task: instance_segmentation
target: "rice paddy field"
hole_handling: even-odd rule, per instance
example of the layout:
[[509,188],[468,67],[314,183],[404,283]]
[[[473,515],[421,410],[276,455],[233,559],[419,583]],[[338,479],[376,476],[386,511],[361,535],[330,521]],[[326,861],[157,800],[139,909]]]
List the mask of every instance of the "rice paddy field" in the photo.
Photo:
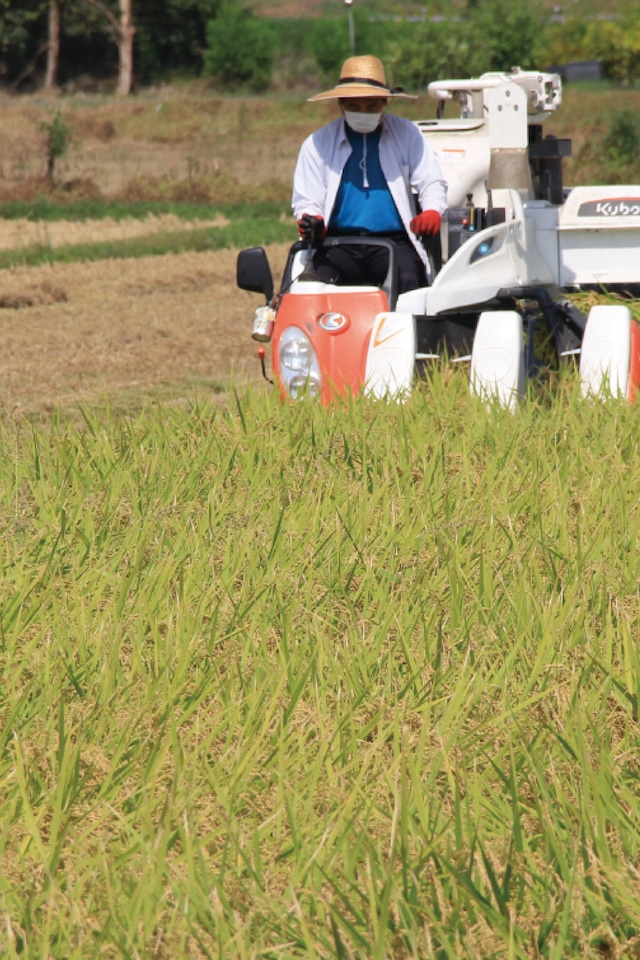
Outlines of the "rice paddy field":
[[[471,397],[464,370],[435,366],[403,404],[357,399],[324,410],[312,402],[284,406],[261,379],[249,330],[257,297],[235,289],[235,249],[264,241],[275,269],[282,264],[291,226],[279,208],[239,210],[235,186],[207,172],[176,180],[168,167],[129,176],[118,167],[122,154],[142,165],[143,143],[120,149],[118,137],[185,113],[127,107],[116,117],[100,102],[88,145],[71,156],[80,177],[41,203],[33,176],[38,154],[24,139],[23,170],[3,168],[0,274],[0,956],[16,960],[494,960],[640,958],[640,569],[639,405],[580,396],[575,371],[547,372],[514,414]],[[267,180],[241,189],[277,194],[280,188]],[[240,123],[244,167],[251,139]],[[183,193],[194,208],[170,206]],[[259,157],[275,149],[261,140]]]
[[269,392],[235,391],[225,407],[205,399],[185,407],[150,407],[126,418],[87,412],[81,425],[55,420],[44,430],[22,419],[2,424],[2,688],[0,822],[3,957],[231,957],[236,958],[637,957],[640,946],[639,589],[638,407],[615,402],[583,401],[569,378],[553,396],[533,398],[514,415],[470,398],[464,377],[438,371],[403,405],[356,401],[327,411],[311,404],[283,408]]

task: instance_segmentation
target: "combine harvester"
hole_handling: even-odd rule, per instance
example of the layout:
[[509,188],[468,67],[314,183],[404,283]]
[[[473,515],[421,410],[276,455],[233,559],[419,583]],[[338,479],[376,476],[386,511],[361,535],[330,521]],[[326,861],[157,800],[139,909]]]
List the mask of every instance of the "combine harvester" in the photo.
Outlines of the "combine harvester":
[[[263,247],[255,247],[238,254],[237,286],[264,294],[268,304],[256,310],[253,337],[262,341],[272,340],[273,372],[283,398],[318,394],[324,402],[362,390],[376,397],[407,395],[417,374],[427,363],[446,357],[453,363],[468,363],[471,390],[514,409],[539,366],[534,335],[539,324],[546,328],[559,362],[577,362],[583,395],[611,395],[633,400],[640,387],[640,328],[625,304],[593,306],[586,317],[570,300],[571,292],[592,288],[628,294],[640,286],[640,185],[564,188],[561,161],[571,153],[570,141],[542,135],[542,122],[561,105],[561,78],[556,74],[514,70],[510,73],[487,73],[476,79],[439,81],[429,85],[429,94],[438,101],[437,118],[416,123],[438,156],[448,186],[449,209],[442,228],[429,286],[398,295],[393,243],[371,238],[389,249],[389,270],[382,288],[333,286],[315,280],[310,269],[311,250],[299,241],[291,247],[279,293],[275,294],[271,270]],[[324,243],[363,243],[363,237],[325,239]],[[449,101],[458,105],[457,118],[444,117]],[[264,368],[265,347],[259,350]]]

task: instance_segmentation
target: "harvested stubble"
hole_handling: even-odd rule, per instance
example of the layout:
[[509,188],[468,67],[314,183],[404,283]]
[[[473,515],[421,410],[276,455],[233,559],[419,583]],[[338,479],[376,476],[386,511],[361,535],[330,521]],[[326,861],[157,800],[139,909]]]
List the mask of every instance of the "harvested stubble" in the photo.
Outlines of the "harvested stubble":
[[174,214],[148,215],[144,218],[119,220],[107,217],[97,220],[74,222],[66,220],[54,221],[36,221],[24,219],[10,220],[0,219],[0,251],[32,246],[54,247],[64,245],[77,245],[111,241],[115,242],[137,237],[212,227],[224,227],[231,221],[220,215],[208,220],[186,220]]
[[[212,388],[227,387],[232,374],[240,382],[260,379],[259,367],[250,333],[252,313],[260,298],[237,290],[235,283],[236,252],[222,251],[78,264],[58,264],[0,271],[0,370],[1,398],[5,410],[30,413],[83,403],[118,402],[122,394],[128,403],[137,403],[142,396],[168,392],[177,397],[193,391],[195,383],[208,384]],[[268,248],[273,264],[284,262],[286,246]]]

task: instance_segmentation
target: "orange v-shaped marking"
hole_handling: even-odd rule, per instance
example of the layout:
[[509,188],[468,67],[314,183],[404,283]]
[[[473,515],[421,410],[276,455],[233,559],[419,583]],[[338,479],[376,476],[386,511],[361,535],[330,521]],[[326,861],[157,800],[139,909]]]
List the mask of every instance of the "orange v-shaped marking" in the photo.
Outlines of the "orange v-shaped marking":
[[398,335],[402,331],[398,330],[384,336],[380,335],[387,318],[388,317],[384,316],[374,336],[373,346],[376,348],[391,339]]

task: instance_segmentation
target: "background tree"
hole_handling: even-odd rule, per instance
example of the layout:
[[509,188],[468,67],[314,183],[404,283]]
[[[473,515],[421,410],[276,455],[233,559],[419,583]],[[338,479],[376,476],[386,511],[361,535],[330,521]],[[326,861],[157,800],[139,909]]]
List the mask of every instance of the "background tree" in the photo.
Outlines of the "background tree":
[[118,46],[120,57],[120,68],[118,84],[116,93],[122,95],[129,95],[133,82],[133,46],[136,29],[133,22],[132,0],[120,0],[120,27],[118,37]]
[[393,44],[388,60],[390,67],[389,71],[394,83],[401,83],[408,89],[414,91],[426,89],[428,83],[439,78],[469,76],[468,62],[474,45],[474,39],[468,22],[457,23],[455,27],[448,21],[440,22],[416,25],[410,36]]
[[157,0],[135,0],[135,20],[137,28],[135,43],[136,78],[144,84],[164,80],[176,74],[189,75],[199,75],[202,71],[207,42],[207,24],[218,14],[222,0],[166,0],[160,5]]
[[60,0],[51,0],[49,7],[48,20],[48,38],[47,61],[46,71],[44,85],[45,89],[53,89],[57,84],[60,49],[61,21],[61,7]]
[[540,68],[540,57],[544,58],[543,40],[548,16],[544,11],[539,0],[474,0],[473,6],[468,10],[468,19],[471,35],[477,39],[470,49],[469,75],[475,75],[489,70],[507,72],[514,66],[530,69]]
[[[204,73],[224,88],[243,88],[252,91],[310,89],[334,76],[349,52],[349,33],[344,5],[336,0],[322,8],[323,17],[285,20],[257,17],[248,6],[249,0],[0,0],[0,81],[21,92],[79,81],[85,89],[117,79],[117,92],[125,96],[136,82],[145,84]],[[543,69],[581,59],[601,60],[607,80],[632,86],[640,73],[640,15],[636,0],[616,0],[615,17],[605,21],[597,17],[597,0],[589,0],[560,24],[549,21],[549,0],[460,0],[445,7],[437,0],[428,9],[448,11],[451,16],[439,22],[426,17],[405,19],[401,14],[416,4],[382,0],[361,0],[354,10],[356,53],[375,51],[385,61],[391,83],[418,90],[437,77],[477,75],[488,70],[508,71],[513,66]],[[274,78],[276,52],[278,71]]]
[[119,69],[116,95],[125,96],[131,92],[133,81],[133,48],[136,29],[133,20],[132,0],[119,0],[119,15],[107,4],[106,0],[83,0],[84,3],[96,9],[106,17],[108,30],[116,44],[119,56]]
[[623,85],[631,86],[640,74],[640,11],[622,21],[590,21],[585,36],[585,49],[588,53],[587,59],[597,59],[602,61],[604,74],[608,78]]
[[47,49],[47,18],[48,0],[0,0],[0,74],[17,87],[27,78],[32,76]]
[[224,0],[217,17],[207,25],[207,48],[204,59],[204,73],[220,84],[232,87],[245,87],[256,92],[266,90],[271,79],[275,54],[275,37],[267,21],[256,17],[249,11],[244,9],[234,0]]
[[[135,0],[0,0],[0,72],[17,87],[39,75],[45,87],[53,87],[58,81],[61,72],[69,76],[74,70],[90,69],[100,74],[101,70],[112,69],[111,58],[105,50],[105,38],[114,39],[118,53],[118,76],[117,93],[125,95],[130,91],[133,80],[133,42],[135,34],[132,4]],[[42,79],[42,70],[46,53],[46,69]],[[67,44],[70,37],[79,42]]]

